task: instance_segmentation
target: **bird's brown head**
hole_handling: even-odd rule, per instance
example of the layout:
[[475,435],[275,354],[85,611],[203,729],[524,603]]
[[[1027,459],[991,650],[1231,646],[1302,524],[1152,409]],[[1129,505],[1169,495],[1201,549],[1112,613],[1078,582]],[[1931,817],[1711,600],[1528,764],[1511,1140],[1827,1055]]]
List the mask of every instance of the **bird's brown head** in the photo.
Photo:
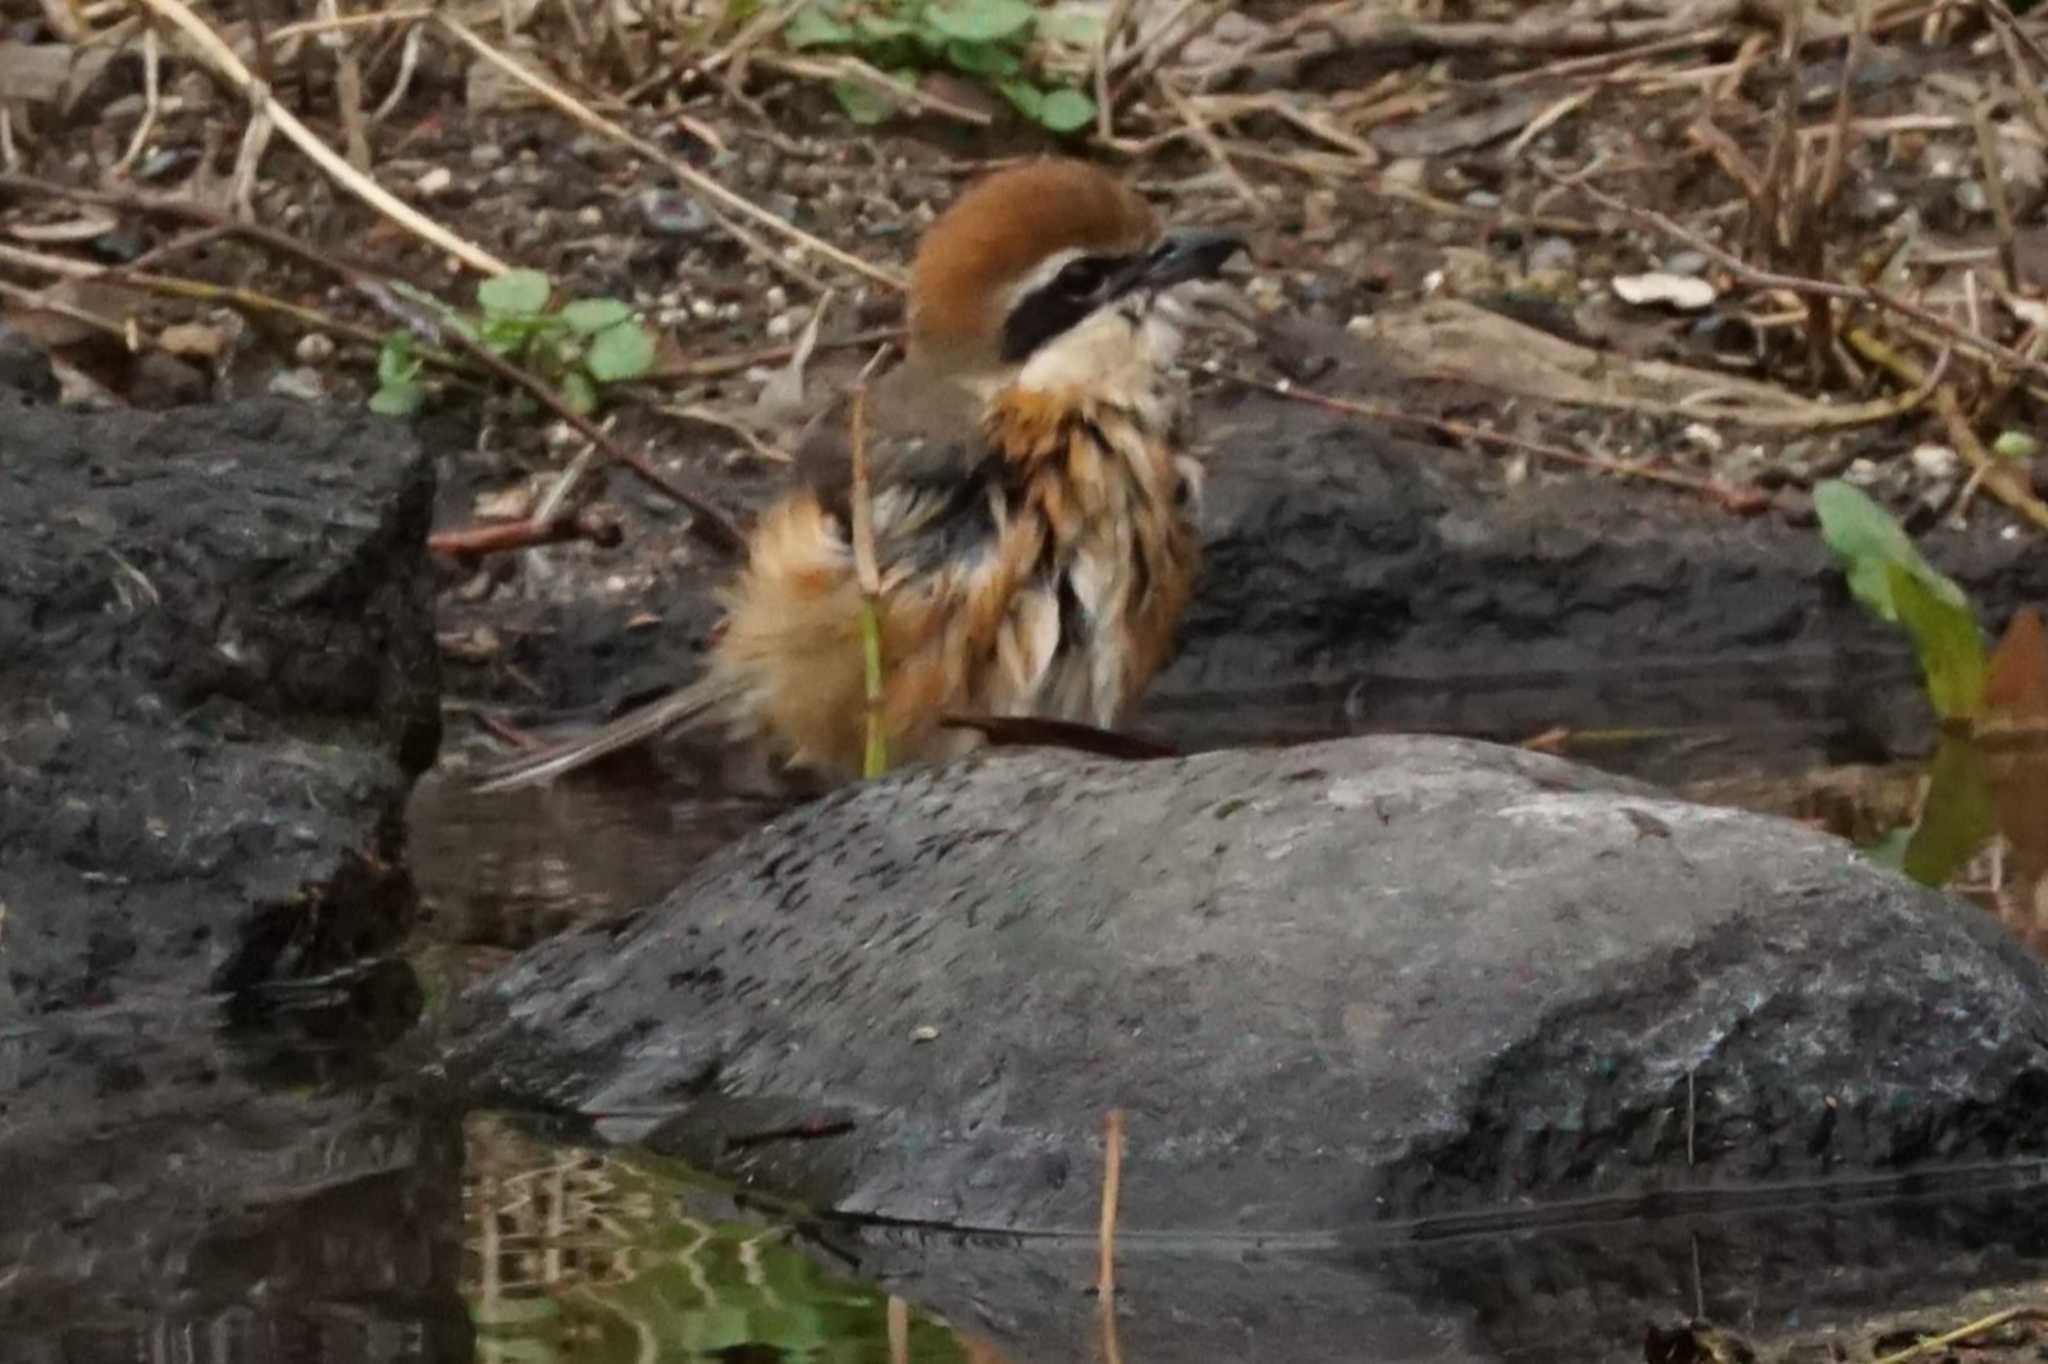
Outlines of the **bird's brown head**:
[[1068,159],[1044,159],[1001,170],[971,187],[927,230],[913,264],[909,311],[912,355],[968,370],[1020,366],[1042,347],[1091,315],[1138,290],[1156,290],[1187,279],[1214,274],[1242,242],[1223,233],[1163,233],[1155,213],[1135,192],[1092,164]]

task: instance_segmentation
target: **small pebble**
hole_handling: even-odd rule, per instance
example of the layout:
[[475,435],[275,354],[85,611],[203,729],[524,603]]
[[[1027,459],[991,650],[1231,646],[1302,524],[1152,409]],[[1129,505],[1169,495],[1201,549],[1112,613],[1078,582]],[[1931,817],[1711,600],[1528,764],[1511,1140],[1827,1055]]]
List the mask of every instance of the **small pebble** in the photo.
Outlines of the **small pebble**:
[[1778,490],[1771,498],[1771,508],[1790,525],[1804,527],[1815,525],[1818,519],[1810,493],[1802,489],[1788,486]]
[[1975,180],[1965,180],[1957,184],[1953,196],[1956,205],[1966,213],[1980,216],[1989,212],[1989,199],[1987,191],[1981,183]]
[[1710,453],[1719,453],[1726,445],[1721,433],[1714,428],[1702,422],[1694,422],[1685,427],[1682,434],[1689,442]]
[[1856,458],[1842,474],[1843,480],[1861,489],[1870,487],[1878,482],[1881,476],[1881,471],[1875,463],[1867,458]]
[[421,175],[415,183],[416,192],[422,197],[431,198],[443,193],[453,181],[452,172],[445,167],[434,167]]
[[1927,479],[1944,480],[1954,477],[1960,463],[1955,451],[1946,446],[1932,443],[1915,446],[1910,455],[1911,463],[1918,473]]
[[1533,244],[1529,252],[1525,268],[1529,274],[1571,270],[1576,260],[1576,249],[1569,240],[1560,236],[1549,236],[1540,239]]
[[323,365],[332,360],[336,351],[335,343],[323,333],[311,332],[300,338],[295,347],[296,358],[304,365]]
[[297,367],[280,371],[271,378],[268,384],[268,390],[271,394],[307,402],[317,402],[325,397],[325,384],[320,372],[309,367]]
[[579,226],[588,229],[595,229],[603,226],[606,218],[604,209],[596,205],[588,205],[577,212],[576,219]]
[[1671,255],[1664,261],[1662,268],[1664,272],[1677,275],[1694,276],[1698,275],[1706,269],[1709,262],[1705,254],[1696,250],[1682,250]]
[[1850,201],[1849,216],[1858,226],[1871,226],[1888,221],[1900,210],[1901,195],[1887,187],[1872,184],[1861,189]]
[[502,146],[496,143],[485,142],[472,145],[468,152],[469,163],[475,168],[481,170],[491,169],[503,163],[506,155]]
[[1253,277],[1245,286],[1244,292],[1248,300],[1261,312],[1269,315],[1278,314],[1286,305],[1286,299],[1280,282],[1272,276],[1262,275]]
[[637,203],[642,218],[653,231],[669,236],[686,237],[701,235],[713,227],[713,221],[707,210],[692,196],[675,191],[647,189],[638,196]]

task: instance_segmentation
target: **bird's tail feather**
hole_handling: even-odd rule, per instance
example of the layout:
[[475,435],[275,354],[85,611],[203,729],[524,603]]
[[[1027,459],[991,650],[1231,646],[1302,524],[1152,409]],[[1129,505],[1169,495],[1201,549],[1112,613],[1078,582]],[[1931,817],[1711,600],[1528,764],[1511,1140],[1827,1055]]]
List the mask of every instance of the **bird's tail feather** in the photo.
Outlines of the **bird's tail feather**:
[[480,793],[504,791],[543,784],[606,756],[641,744],[665,732],[692,727],[714,717],[729,690],[722,678],[710,677],[670,693],[605,723],[587,734],[527,753],[484,771],[472,785]]

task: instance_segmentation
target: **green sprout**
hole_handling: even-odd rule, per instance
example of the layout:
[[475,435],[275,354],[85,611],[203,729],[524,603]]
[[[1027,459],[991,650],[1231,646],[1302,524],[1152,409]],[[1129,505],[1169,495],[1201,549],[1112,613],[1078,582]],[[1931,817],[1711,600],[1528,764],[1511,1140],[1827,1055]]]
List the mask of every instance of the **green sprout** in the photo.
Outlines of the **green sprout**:
[[[1090,126],[1096,115],[1095,102],[1078,87],[1048,82],[1032,63],[1033,40],[1042,37],[1080,46],[1093,42],[1100,23],[1096,16],[1041,9],[1023,0],[811,0],[793,13],[781,32],[791,50],[811,50],[855,56],[913,86],[922,71],[949,69],[993,86],[1027,117],[1053,133],[1066,135]],[[886,93],[848,79],[834,82],[833,93],[849,117],[864,126],[883,122],[898,110]]]
[[[556,389],[571,410],[584,415],[596,410],[603,386],[640,377],[652,369],[656,340],[625,302],[608,298],[577,299],[551,310],[554,289],[546,276],[534,270],[515,270],[482,282],[477,288],[478,315],[467,315],[444,309],[449,325],[495,354],[520,365]],[[369,402],[373,411],[403,417],[418,410],[428,391],[421,379],[422,360],[411,338],[401,331],[387,338],[378,356],[379,387]]]

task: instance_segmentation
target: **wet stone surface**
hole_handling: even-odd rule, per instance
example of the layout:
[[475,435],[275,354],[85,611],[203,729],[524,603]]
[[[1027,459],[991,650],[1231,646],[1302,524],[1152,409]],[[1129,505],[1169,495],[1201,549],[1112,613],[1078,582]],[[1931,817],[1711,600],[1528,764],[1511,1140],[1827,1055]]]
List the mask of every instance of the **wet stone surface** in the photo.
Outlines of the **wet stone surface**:
[[165,1336],[214,1341],[237,1357],[347,1361],[465,1357],[469,1337],[444,1247],[454,1221],[458,1123],[412,1101],[373,1059],[420,1011],[410,969],[364,961],[397,945],[413,915],[401,813],[412,779],[433,760],[438,736],[438,665],[424,552],[433,470],[399,427],[272,402],[139,415],[68,413],[0,393],[0,871],[0,1181],[10,1192],[0,1227],[0,1329],[9,1359],[124,1360],[152,1354]]
[[1373,738],[1141,765],[1051,755],[1003,756],[899,776],[807,806],[714,857],[661,904],[540,946],[466,998],[456,1068],[488,1098],[673,1118],[640,1136],[694,1163],[850,1213],[985,1227],[1079,1230],[1095,1216],[1101,1116],[1115,1106],[1132,1114],[1122,1211],[1132,1230],[1330,1232],[1402,1219],[1658,1191],[1886,1174],[2048,1155],[2048,973],[1980,912],[1867,863],[1846,844],[1788,822],[1677,801],[1648,787],[1521,751],[1441,738]]

